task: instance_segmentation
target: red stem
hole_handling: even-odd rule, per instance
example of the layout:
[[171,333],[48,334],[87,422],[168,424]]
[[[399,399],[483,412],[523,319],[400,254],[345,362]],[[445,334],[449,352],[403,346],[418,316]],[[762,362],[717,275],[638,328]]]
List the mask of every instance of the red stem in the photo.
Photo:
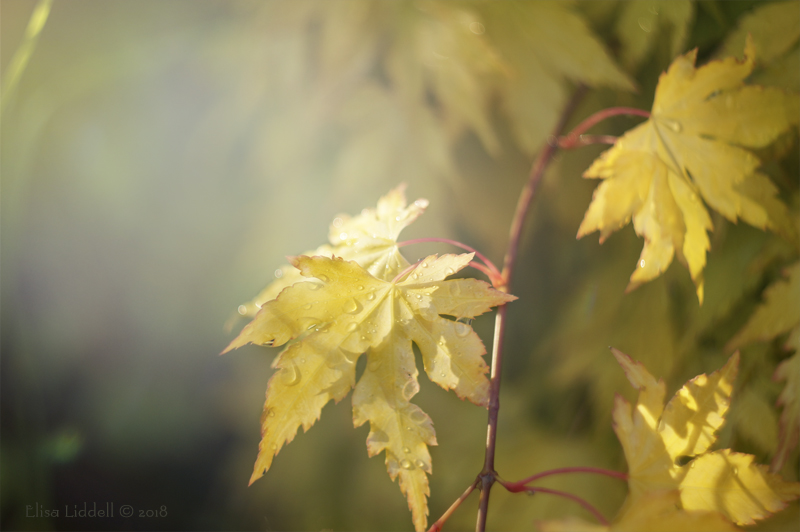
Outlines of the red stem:
[[[429,242],[441,242],[450,244],[463,249],[467,251],[475,253],[476,256],[485,263],[488,268],[498,276],[500,276],[500,271],[494,264],[494,263],[477,250],[463,243],[449,239],[443,238],[432,238],[422,238],[404,241],[396,244],[397,247],[413,244]],[[493,276],[489,275],[490,279]]]
[[[490,396],[488,409],[487,440],[484,466],[479,477],[481,481],[481,494],[475,532],[485,532],[489,499],[491,488],[497,477],[494,465],[495,458],[500,389],[506,316],[506,305],[501,305],[498,309],[496,317],[490,379]],[[539,184],[546,168],[557,149],[556,145],[547,143],[540,152],[530,172],[528,181],[520,195],[510,230],[509,241],[502,274],[506,282],[506,291],[511,282],[519,247],[524,222]],[[564,110],[553,134],[557,137],[562,133],[567,121],[586,91],[585,86],[579,86]]]
[[427,532],[437,532],[441,531],[444,524],[447,520],[478,485],[478,479],[465,490],[465,491],[448,509],[430,528]]
[[592,135],[583,134],[576,136],[562,136],[557,139],[558,147],[562,149],[571,149],[594,144],[607,144],[611,145],[615,144],[618,139],[617,137],[610,135]]
[[575,501],[593,514],[600,523],[606,527],[610,524],[600,511],[583,498],[567,492],[541,487],[530,487],[510,488],[509,485],[503,484],[510,492],[514,493],[524,491],[531,493],[546,493],[555,495]]
[[568,473],[591,473],[600,474],[625,480],[628,480],[628,475],[621,472],[601,468],[587,467],[565,467],[542,472],[517,482],[508,482],[503,484],[508,490],[512,487],[523,487],[533,481],[549,476]]
[[609,118],[614,116],[627,115],[641,116],[647,118],[651,116],[649,112],[641,109],[626,107],[614,107],[601,110],[585,119],[566,136],[579,136],[583,134],[596,124]]

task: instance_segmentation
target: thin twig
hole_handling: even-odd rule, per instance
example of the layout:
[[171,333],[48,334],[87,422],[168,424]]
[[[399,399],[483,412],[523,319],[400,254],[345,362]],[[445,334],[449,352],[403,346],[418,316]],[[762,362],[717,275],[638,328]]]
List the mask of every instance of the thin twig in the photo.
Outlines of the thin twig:
[[[498,309],[496,317],[491,367],[486,449],[484,466],[480,476],[481,482],[481,494],[475,532],[485,532],[490,490],[496,479],[496,472],[494,466],[499,406],[499,399],[502,365],[503,343],[506,319],[506,306],[502,305]],[[509,242],[502,272],[507,290],[510,285],[519,247],[524,222],[539,184],[546,168],[558,148],[555,144],[547,143],[540,152],[530,172],[528,181],[520,195],[510,229]],[[584,86],[579,86],[564,110],[553,134],[557,137],[561,134],[568,120],[587,90]]]
[[465,491],[448,509],[430,528],[427,532],[440,532],[444,524],[460,505],[472,492],[477,486],[480,479],[476,479]]
[[611,135],[593,135],[583,134],[576,136],[562,136],[557,139],[559,149],[572,149],[594,144],[607,144],[614,145],[619,138]]
[[584,499],[576,495],[567,492],[541,487],[522,487],[519,489],[510,489],[508,485],[504,485],[511,493],[523,491],[530,493],[546,493],[555,495],[575,501],[593,514],[600,523],[605,526],[609,525],[608,521],[599,510]]
[[624,480],[629,479],[626,473],[601,468],[589,467],[565,467],[541,472],[518,482],[508,482],[504,483],[505,488],[516,487],[522,487],[536,480],[549,476],[568,473],[592,473],[604,475]]

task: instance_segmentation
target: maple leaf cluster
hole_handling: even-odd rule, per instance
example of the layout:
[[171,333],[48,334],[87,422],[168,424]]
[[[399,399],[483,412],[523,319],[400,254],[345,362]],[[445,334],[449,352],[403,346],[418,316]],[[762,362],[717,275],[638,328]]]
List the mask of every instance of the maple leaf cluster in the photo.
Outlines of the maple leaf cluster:
[[[308,431],[330,400],[341,401],[353,387],[353,418],[355,426],[370,422],[367,446],[370,457],[384,451],[387,469],[392,479],[399,477],[400,488],[407,498],[416,530],[424,530],[427,523],[428,475],[432,469],[428,446],[437,444],[432,421],[419,407],[410,402],[420,389],[412,343],[418,346],[428,378],[446,390],[453,389],[459,397],[485,407],[488,402],[488,368],[482,357],[486,348],[468,323],[447,319],[441,315],[471,319],[516,298],[475,279],[447,279],[468,265],[475,254],[429,256],[411,267],[395,245],[400,231],[422,213],[428,202],[422,199],[407,207],[402,186],[379,200],[377,209],[366,209],[357,217],[337,216],[331,228],[330,245],[291,259],[295,272],[288,270],[249,305],[260,308],[254,318],[222,353],[249,343],[273,346],[288,344],[272,364],[278,370],[269,381],[262,418],[262,438],[250,484],[262,476],[285,443],[291,442],[301,425]],[[366,369],[356,384],[356,364],[362,353],[367,355]]]
[[739,361],[738,351],[731,357],[724,367],[710,375],[701,374],[688,382],[664,405],[666,386],[662,380],[656,380],[643,365],[614,348],[614,355],[631,384],[640,392],[635,407],[618,395],[615,400],[613,415],[615,431],[622,445],[629,468],[628,476],[629,494],[615,521],[608,527],[593,525],[576,518],[542,523],[541,529],[550,532],[568,530],[738,530],[734,525],[750,525],[785,508],[787,502],[800,497],[800,483],[784,481],[779,475],[769,472],[765,466],[754,463],[754,456],[725,449],[710,451],[729,408]]

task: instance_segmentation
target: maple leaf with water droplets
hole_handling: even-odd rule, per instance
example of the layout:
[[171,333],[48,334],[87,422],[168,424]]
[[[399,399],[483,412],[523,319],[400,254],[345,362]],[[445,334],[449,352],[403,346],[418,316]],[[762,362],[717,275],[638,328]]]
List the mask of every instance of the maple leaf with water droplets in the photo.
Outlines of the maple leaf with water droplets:
[[[475,279],[444,279],[467,266],[475,254],[456,255],[428,256],[406,275],[388,281],[375,277],[355,262],[337,258],[299,256],[291,262],[307,280],[285,288],[276,299],[267,302],[224,352],[249,343],[278,346],[294,340],[272,363],[278,370],[269,382],[262,420],[262,437],[251,483],[263,475],[282,446],[292,440],[301,424],[306,430],[319,418],[322,407],[332,399],[339,402],[355,384],[353,404],[355,426],[370,421],[371,431],[367,441],[370,456],[385,451],[387,469],[392,478],[400,477],[400,488],[407,497],[416,529],[424,531],[427,521],[428,474],[432,468],[427,446],[436,444],[431,418],[409,400],[419,391],[412,344],[418,345],[429,380],[480,406],[487,406],[489,390],[484,344],[468,324],[441,317],[472,318],[516,298]],[[356,361],[365,351],[369,360],[360,381],[355,385]]]
[[[388,280],[392,278],[409,265],[408,261],[401,255],[396,245],[400,232],[418,218],[425,210],[428,205],[428,200],[421,198],[407,206],[404,191],[406,186],[402,184],[380,198],[375,209],[364,209],[359,215],[352,217],[345,214],[337,215],[329,229],[329,244],[301,254],[308,256],[335,256],[356,262],[378,278]],[[280,276],[260,292],[253,300],[240,306],[239,313],[245,316],[254,316],[265,302],[276,298],[283,289],[297,282],[305,280],[298,270],[288,263],[279,268]]]
[[660,275],[669,265],[675,255],[688,266],[701,304],[703,299],[703,272],[710,243],[707,232],[713,228],[704,202],[734,223],[739,218],[761,229],[769,229],[791,236],[793,232],[787,207],[776,197],[777,189],[764,174],[757,172],[761,161],[745,148],[763,148],[800,120],[800,101],[797,95],[775,88],[745,85],[743,81],[753,70],[755,63],[752,42],[748,40],[743,61],[732,58],[711,62],[699,68],[695,68],[696,50],[678,57],[659,79],[650,118],[621,137],[586,170],[584,177],[605,179],[596,190],[578,232],[578,238],[599,230],[601,242],[632,219],[635,231],[646,239],[638,265],[630,279],[629,290]]

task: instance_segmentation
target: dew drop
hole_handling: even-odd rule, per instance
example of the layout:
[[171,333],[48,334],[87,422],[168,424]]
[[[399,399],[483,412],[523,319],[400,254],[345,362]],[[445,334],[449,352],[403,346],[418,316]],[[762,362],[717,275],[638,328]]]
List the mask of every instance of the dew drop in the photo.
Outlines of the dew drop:
[[367,299],[371,301],[375,299],[375,295],[374,292],[371,292],[367,295]]
[[346,313],[351,314],[357,314],[361,309],[361,305],[359,305],[357,301],[352,299],[346,302],[343,308]]
[[422,460],[418,459],[414,462],[417,467],[421,469],[425,469],[425,464]]
[[401,292],[399,288],[394,288],[393,291],[393,296],[397,298],[398,298],[401,296]]
[[418,279],[419,278],[419,274],[416,272],[415,271],[412,275],[413,280],[414,279]]
[[419,388],[417,383],[413,380],[406,382],[403,388],[402,393],[403,397],[407,400],[410,400],[417,393]]
[[646,263],[644,259],[641,259],[639,263],[640,268],[644,268]]
[[348,237],[348,234],[345,232],[343,232],[339,234],[340,241],[341,240],[345,241]]
[[286,386],[293,386],[299,383],[301,379],[301,375],[296,365],[293,361],[289,361],[288,365],[282,368],[281,374],[281,378],[283,382]]
[[364,290],[364,286],[360,285],[357,287],[358,291],[360,291]]
[[283,275],[283,270],[279,269],[276,269],[274,272],[274,276],[277,278],[281,278]]
[[732,472],[734,476],[738,475],[738,467],[733,467]]
[[336,217],[333,221],[333,225],[335,228],[339,228],[342,227],[343,223],[343,219],[340,217]]
[[445,271],[446,276],[449,276],[454,274],[455,272],[453,268],[448,267]]
[[439,340],[438,344],[439,346],[443,346],[445,345],[445,341],[443,340]]
[[274,410],[270,410],[268,416],[269,417],[273,418],[275,417],[275,413]]
[[422,295],[421,294],[417,294],[416,297],[419,301],[420,300],[422,299]]
[[460,322],[455,322],[455,332],[457,336],[461,337],[465,337],[469,334],[471,329],[467,324]]
[[247,311],[247,309],[245,305],[239,305],[238,309],[237,310],[240,315],[246,315]]
[[408,447],[404,447],[403,450],[403,452],[407,454],[410,453],[410,449]]
[[427,268],[428,266],[427,262],[422,262],[420,266],[422,268]]
[[305,330],[309,330],[317,327],[318,323],[317,318],[311,317],[302,317],[298,319],[298,325],[300,329]]
[[429,204],[429,203],[428,199],[420,198],[414,202],[414,205],[419,208],[427,208]]
[[301,358],[300,360],[301,364],[305,364],[306,360],[305,358]]
[[318,279],[324,282],[329,282],[330,280],[331,279],[327,276],[323,274],[316,276]]
[[316,291],[322,288],[322,284],[313,282],[308,282],[304,283],[308,289],[312,291]]
[[272,442],[271,447],[274,450],[278,449],[277,448],[277,444],[273,443]]
[[440,377],[442,378],[446,378],[446,374],[442,372],[441,374],[440,372]]
[[308,310],[312,308],[312,304],[310,303],[309,303],[303,306],[304,311],[305,310]]
[[403,469],[409,470],[413,469],[413,465],[409,460],[405,459],[401,460],[400,465]]
[[[418,424],[421,424],[425,422],[427,417],[421,410],[414,410],[410,415],[410,419],[414,422]],[[411,430],[410,426],[407,430]]]
[[356,330],[358,326],[359,325],[355,322],[350,322],[346,327],[346,331],[348,332],[352,332]]

